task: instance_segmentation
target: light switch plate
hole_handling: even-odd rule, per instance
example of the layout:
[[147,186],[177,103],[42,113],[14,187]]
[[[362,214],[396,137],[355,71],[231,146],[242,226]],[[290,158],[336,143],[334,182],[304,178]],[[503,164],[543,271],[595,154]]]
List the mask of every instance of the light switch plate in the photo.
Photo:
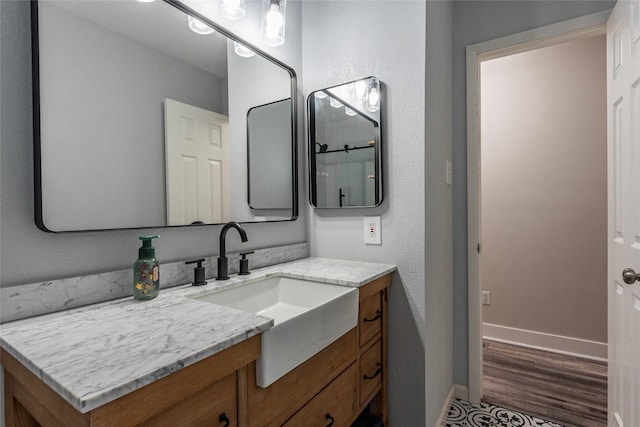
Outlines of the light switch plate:
[[364,217],[364,243],[371,245],[381,245],[381,221],[380,216],[374,216],[372,217]]

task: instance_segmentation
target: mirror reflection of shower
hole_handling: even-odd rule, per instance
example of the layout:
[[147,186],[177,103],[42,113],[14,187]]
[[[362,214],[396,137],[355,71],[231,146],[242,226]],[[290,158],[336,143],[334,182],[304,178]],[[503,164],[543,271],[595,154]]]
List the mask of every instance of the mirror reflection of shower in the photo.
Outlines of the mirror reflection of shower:
[[382,99],[381,83],[373,77],[317,91],[309,95],[308,103],[310,118],[309,136],[310,140],[310,198],[313,206],[325,208],[356,207],[378,206],[382,200],[382,167],[380,145],[380,128],[381,116],[380,107]]

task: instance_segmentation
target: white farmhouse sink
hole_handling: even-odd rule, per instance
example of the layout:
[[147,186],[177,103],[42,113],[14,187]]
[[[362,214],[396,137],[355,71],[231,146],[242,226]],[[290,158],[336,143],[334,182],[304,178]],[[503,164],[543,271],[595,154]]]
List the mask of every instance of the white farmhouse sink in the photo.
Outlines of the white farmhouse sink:
[[200,296],[195,299],[260,315],[274,319],[274,326],[262,334],[262,353],[256,364],[256,378],[258,387],[267,387],[291,370],[313,356],[352,328],[357,325],[358,297],[357,289],[349,287],[283,277],[273,277],[256,282]]

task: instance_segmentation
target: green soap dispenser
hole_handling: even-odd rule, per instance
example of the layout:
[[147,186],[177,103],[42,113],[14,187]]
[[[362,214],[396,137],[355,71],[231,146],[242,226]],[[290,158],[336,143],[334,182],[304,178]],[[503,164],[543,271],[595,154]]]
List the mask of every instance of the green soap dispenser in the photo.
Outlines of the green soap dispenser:
[[133,292],[134,298],[138,300],[149,300],[158,296],[159,292],[159,264],[155,256],[155,250],[152,244],[152,239],[160,237],[157,235],[150,235],[148,236],[139,236],[139,239],[143,241],[143,245],[139,249],[139,257],[134,265]]

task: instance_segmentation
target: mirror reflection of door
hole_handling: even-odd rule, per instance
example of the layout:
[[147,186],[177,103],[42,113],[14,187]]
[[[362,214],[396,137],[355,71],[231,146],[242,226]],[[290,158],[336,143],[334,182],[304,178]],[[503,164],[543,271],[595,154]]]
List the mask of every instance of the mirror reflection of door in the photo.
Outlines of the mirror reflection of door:
[[169,99],[165,99],[165,136],[167,225],[184,225],[196,223],[222,223],[230,220],[230,207],[228,117],[214,112]]

